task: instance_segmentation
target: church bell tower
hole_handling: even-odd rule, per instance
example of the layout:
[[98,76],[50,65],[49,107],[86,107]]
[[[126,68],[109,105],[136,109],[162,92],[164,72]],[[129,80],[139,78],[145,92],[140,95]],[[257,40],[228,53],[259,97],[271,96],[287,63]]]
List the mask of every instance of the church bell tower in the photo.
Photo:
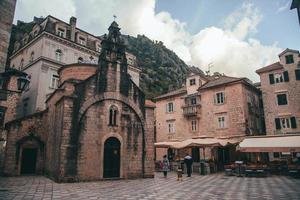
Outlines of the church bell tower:
[[101,54],[100,52],[98,67],[99,65],[98,80],[98,90],[100,93],[105,92],[121,92],[123,95],[128,96],[128,92],[130,81],[130,77],[127,72],[127,62],[125,50],[126,48],[124,41],[121,36],[120,29],[117,23],[114,20],[108,29],[109,33],[104,35],[101,45],[102,45]]

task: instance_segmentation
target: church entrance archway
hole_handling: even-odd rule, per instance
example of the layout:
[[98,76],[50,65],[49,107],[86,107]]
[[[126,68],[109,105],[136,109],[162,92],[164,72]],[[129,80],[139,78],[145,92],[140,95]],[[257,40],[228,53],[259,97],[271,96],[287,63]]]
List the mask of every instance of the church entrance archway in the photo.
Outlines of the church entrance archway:
[[24,148],[22,152],[21,169],[21,174],[34,174],[36,171],[37,155],[38,149],[36,148]]
[[121,146],[120,142],[117,138],[113,137],[111,137],[107,139],[104,144],[104,160],[103,173],[104,171],[103,177],[105,178],[109,178],[120,177],[120,146]]

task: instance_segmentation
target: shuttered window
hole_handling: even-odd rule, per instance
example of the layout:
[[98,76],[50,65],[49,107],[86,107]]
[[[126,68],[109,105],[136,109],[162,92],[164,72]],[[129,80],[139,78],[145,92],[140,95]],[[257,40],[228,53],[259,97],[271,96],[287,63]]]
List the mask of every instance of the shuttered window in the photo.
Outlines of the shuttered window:
[[175,133],[175,123],[173,122],[169,122],[167,123],[168,127],[168,133]]
[[286,58],[286,64],[289,64],[294,63],[293,55],[288,55],[284,57]]
[[291,122],[291,128],[297,128],[296,118],[294,117],[292,117],[290,118]]
[[166,106],[166,112],[168,113],[172,113],[174,110],[174,106],[173,102],[169,102],[171,103],[167,103]]
[[288,104],[287,99],[287,95],[285,94],[279,94],[278,93],[277,98],[278,105],[287,105]]
[[274,78],[274,74],[269,74],[269,80],[270,84],[274,84],[275,82]]
[[295,74],[296,80],[300,80],[300,69],[296,69],[295,72]]
[[277,130],[281,129],[281,125],[280,120],[279,118],[275,118],[275,125]]
[[216,93],[214,99],[215,104],[224,104],[225,102],[225,93],[223,92],[218,92],[220,93]]
[[285,82],[289,82],[289,75],[288,71],[284,71],[284,72],[272,74],[269,74],[269,80],[270,84]]
[[289,118],[276,118],[275,121],[275,125],[277,130],[282,129],[288,129],[292,128],[293,129],[297,128],[297,124],[296,119],[295,117],[291,117]]
[[192,132],[198,131],[197,130],[197,120],[192,120],[191,122],[191,126]]
[[283,73],[284,79],[285,82],[289,82],[289,76],[288,71],[284,71]]

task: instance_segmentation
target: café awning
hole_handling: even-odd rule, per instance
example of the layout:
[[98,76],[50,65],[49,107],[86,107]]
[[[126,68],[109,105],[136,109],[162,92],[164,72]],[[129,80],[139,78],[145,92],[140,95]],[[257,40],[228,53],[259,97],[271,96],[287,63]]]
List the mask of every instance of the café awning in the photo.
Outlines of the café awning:
[[172,146],[178,143],[181,143],[179,142],[158,142],[154,144],[156,146],[154,147],[161,148],[172,148]]
[[187,139],[180,142],[161,142],[155,143],[155,147],[160,148],[168,148],[179,149],[191,147],[210,147],[225,146],[231,144],[235,144],[239,142],[238,140],[234,139],[226,139],[208,138],[198,138],[196,139]]
[[286,135],[282,136],[269,136],[245,138],[239,145],[238,149],[242,152],[300,152],[300,135]]
[[180,149],[190,147],[208,147],[221,146],[225,146],[227,143],[223,141],[219,141],[218,139],[210,138],[202,138],[200,139],[188,139],[174,145],[173,148],[178,149]]

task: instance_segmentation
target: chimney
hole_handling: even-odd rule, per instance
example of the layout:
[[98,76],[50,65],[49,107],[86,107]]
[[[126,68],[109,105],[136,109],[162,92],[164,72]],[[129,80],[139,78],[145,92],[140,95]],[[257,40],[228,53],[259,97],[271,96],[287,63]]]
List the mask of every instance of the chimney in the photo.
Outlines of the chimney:
[[70,33],[71,37],[71,41],[75,41],[75,36],[76,24],[77,18],[72,16],[70,19],[70,22],[69,23],[71,27],[71,35]]

